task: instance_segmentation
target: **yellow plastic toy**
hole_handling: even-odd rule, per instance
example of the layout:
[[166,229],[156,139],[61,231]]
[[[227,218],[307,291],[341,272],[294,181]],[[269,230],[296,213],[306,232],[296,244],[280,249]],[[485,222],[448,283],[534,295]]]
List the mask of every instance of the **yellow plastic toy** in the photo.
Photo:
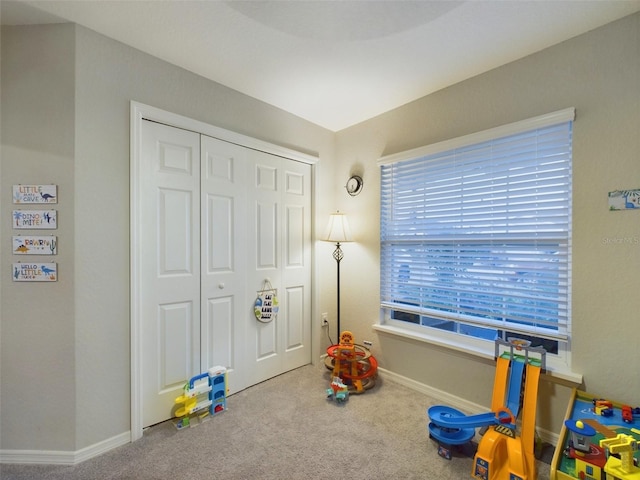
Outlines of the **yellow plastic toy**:
[[[537,469],[535,455],[535,427],[539,376],[545,365],[546,352],[542,349],[530,348],[528,343],[517,339],[509,342],[496,341],[497,364],[492,401],[492,411],[497,412],[506,408],[516,420],[518,414],[519,404],[522,404],[520,433],[518,436],[515,426],[515,421],[510,425],[495,425],[490,427],[480,441],[474,461],[472,477],[481,480],[537,480]],[[499,356],[498,354],[500,344],[509,346],[510,352]],[[535,352],[541,355],[540,360],[528,357],[530,352]],[[514,349],[519,352],[525,352],[524,356],[515,353]]]
[[[640,468],[634,465],[633,455],[638,449],[638,442],[633,436],[624,434],[619,434],[613,438],[607,438],[600,440],[600,447],[606,449],[607,453],[607,461],[604,468],[607,480],[640,480]],[[619,458],[613,456],[619,454]]]
[[[490,412],[467,416],[451,407],[436,405],[429,408],[427,412],[430,418],[429,429],[430,436],[439,442],[438,454],[450,460],[451,446],[463,444],[471,440],[475,434],[475,428],[488,427],[479,444],[474,460],[471,476],[478,480],[537,480],[535,453],[536,434],[535,425],[539,376],[545,365],[546,352],[541,348],[531,348],[529,343],[519,339],[514,339],[507,342],[496,340],[496,369],[493,394]],[[500,346],[506,346],[509,350],[500,354]],[[541,358],[529,358],[531,353],[537,354]],[[516,426],[520,417],[520,429]]]
[[197,418],[201,420],[210,415],[214,415],[226,410],[226,397],[227,393],[226,380],[226,367],[217,366],[210,369],[208,372],[192,377],[185,386],[183,395],[176,398],[174,403],[178,405],[174,415],[178,418],[176,428],[181,429],[187,427],[192,426],[191,415],[199,414]]

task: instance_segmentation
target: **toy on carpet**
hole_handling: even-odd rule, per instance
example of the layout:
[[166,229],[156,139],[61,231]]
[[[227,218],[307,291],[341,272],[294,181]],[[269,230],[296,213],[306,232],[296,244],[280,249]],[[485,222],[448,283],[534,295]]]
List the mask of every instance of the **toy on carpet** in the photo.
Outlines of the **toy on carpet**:
[[183,394],[175,399],[175,404],[180,405],[175,412],[175,416],[179,418],[175,424],[176,428],[180,429],[196,425],[196,421],[201,422],[209,416],[213,416],[226,410],[226,397],[227,393],[226,378],[226,367],[217,366],[208,370],[208,372],[197,375],[191,378],[185,385]]
[[340,340],[339,344],[328,347],[327,352],[328,355],[325,360],[325,366],[332,371],[332,376],[341,379],[348,388],[349,392],[355,394],[363,393],[374,386],[377,374],[377,361],[367,348],[354,343],[354,338],[352,333],[348,331],[343,331],[340,336]]
[[[536,434],[535,425],[539,375],[545,368],[546,353],[544,349],[530,347],[530,342],[519,339],[510,339],[506,342],[497,338],[495,347],[496,371],[490,412],[467,416],[454,408],[438,405],[430,407],[427,412],[430,419],[429,428],[430,437],[438,441],[438,454],[450,460],[452,446],[461,446],[471,441],[475,434],[475,429],[482,426],[487,428],[479,444],[474,459],[471,477],[480,480],[535,480],[537,476],[535,453]],[[500,347],[508,346],[508,350],[500,354]],[[530,358],[529,353],[535,353],[540,358]],[[516,422],[520,415],[519,432]]]
[[347,385],[345,385],[339,377],[334,377],[330,386],[331,387],[326,390],[327,398],[335,400],[338,403],[343,403],[348,400],[349,392]]

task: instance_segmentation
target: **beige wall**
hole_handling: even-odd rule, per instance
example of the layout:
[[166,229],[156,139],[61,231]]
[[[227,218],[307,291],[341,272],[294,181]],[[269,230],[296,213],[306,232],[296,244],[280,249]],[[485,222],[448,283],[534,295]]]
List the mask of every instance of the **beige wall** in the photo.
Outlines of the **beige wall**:
[[[2,248],[0,252],[1,294],[0,450],[56,451],[73,452],[130,431],[129,242],[129,132],[130,99],[223,128],[306,153],[318,155],[316,189],[331,196],[334,134],[299,118],[78,26],[66,25],[2,27],[2,103],[1,228]],[[11,249],[11,185],[20,183],[56,183],[59,190],[59,254],[55,259],[59,265],[59,281],[53,284],[13,283],[10,278]],[[329,211],[320,203],[316,208],[323,222]],[[332,266],[319,265],[316,273],[320,276]],[[326,293],[320,289],[319,302],[325,301]],[[315,346],[316,359],[320,353],[320,345]]]
[[[376,213],[379,207],[379,169],[375,162],[382,156],[452,138],[573,106],[577,109],[574,126],[573,185],[573,370],[584,375],[584,387],[587,391],[633,404],[640,402],[639,347],[640,275],[640,212],[608,212],[607,193],[612,190],[640,188],[640,13],[591,32],[433,94],[345,130],[337,134],[337,181],[344,182],[353,165],[360,164],[364,174],[365,189],[359,197],[343,199],[342,209],[349,214],[358,243],[345,246],[342,284],[349,293],[343,303],[343,327],[352,329],[359,340],[366,339],[374,341],[374,353],[383,368],[482,405],[489,405],[493,384],[494,366],[426,344],[375,333],[370,326],[378,319],[378,287],[379,223]],[[545,429],[559,433],[570,389],[543,381],[541,385],[539,424]]]
[[[76,451],[129,431],[129,100],[134,100],[260,139],[319,156],[315,226],[322,232],[329,212],[338,209],[349,214],[356,243],[346,244],[342,270],[342,327],[354,330],[358,341],[373,340],[375,354],[383,368],[476,403],[488,406],[493,382],[494,365],[423,344],[374,333],[371,326],[378,319],[379,285],[378,245],[379,175],[376,160],[381,156],[572,106],[577,110],[574,134],[574,267],[573,271],[574,369],[585,376],[585,387],[598,394],[637,404],[640,387],[637,315],[639,311],[640,219],[637,212],[607,212],[606,193],[611,190],[640,187],[640,13],[446,89],[336,134],[84,29],[72,26],[2,27],[2,144],[0,230],[1,361],[0,382],[0,450]],[[9,280],[11,184],[49,182],[59,184],[59,283],[45,285],[15,284]],[[313,313],[328,311],[335,321],[335,265],[330,244],[318,242],[316,278],[319,295]],[[570,389],[545,382],[540,397],[540,424],[546,429],[558,432]],[[351,172],[363,175],[365,184],[361,195],[350,198],[342,188]],[[317,354],[329,343],[323,338],[314,348]],[[611,243],[618,239],[632,239],[627,243]]]
[[[46,438],[57,434],[56,448],[60,450],[74,450],[75,418],[76,414],[75,389],[74,275],[74,137],[74,34],[72,29],[24,28],[14,35],[2,36],[2,77],[1,102],[2,110],[1,193],[0,308],[1,332],[0,383],[0,448],[44,449],[53,444]],[[11,262],[28,261],[30,257],[12,257],[11,236],[21,232],[12,229],[12,184],[28,184],[52,183],[58,185],[58,246],[59,282],[38,284],[11,282]],[[43,49],[51,56],[42,56]],[[33,64],[29,59],[41,59]]]

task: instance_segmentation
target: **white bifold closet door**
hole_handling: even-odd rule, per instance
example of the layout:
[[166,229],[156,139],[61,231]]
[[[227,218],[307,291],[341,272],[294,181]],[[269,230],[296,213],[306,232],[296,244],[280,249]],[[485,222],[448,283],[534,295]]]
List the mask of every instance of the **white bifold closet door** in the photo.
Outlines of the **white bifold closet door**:
[[[140,237],[142,262],[140,302],[141,311],[143,385],[141,389],[144,427],[171,418],[174,401],[189,378],[216,365],[228,366],[228,385],[231,394],[272,377],[306,364],[311,361],[311,168],[308,164],[258,151],[192,132],[144,120],[142,134],[142,166],[146,178],[140,190],[143,225]],[[253,314],[253,303],[267,278],[277,292],[280,312],[270,323],[260,323]]]

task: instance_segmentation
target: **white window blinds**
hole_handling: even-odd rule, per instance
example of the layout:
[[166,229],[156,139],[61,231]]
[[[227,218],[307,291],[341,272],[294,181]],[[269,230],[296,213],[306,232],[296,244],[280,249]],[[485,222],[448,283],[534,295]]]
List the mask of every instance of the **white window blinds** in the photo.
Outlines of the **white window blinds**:
[[470,325],[560,340],[567,340],[570,312],[571,200],[572,123],[574,111],[570,109],[556,113],[382,159],[381,168],[381,306],[384,310],[455,321]]

